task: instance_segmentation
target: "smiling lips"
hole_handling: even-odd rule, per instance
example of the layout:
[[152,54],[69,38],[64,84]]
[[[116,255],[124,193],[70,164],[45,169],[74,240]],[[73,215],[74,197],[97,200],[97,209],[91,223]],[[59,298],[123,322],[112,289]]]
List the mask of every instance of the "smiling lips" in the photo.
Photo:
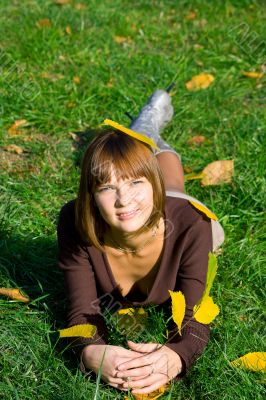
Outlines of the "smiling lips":
[[129,219],[136,215],[136,214],[138,211],[139,210],[134,210],[132,211],[131,211],[127,213],[123,213],[117,214],[119,219],[120,219],[124,220]]

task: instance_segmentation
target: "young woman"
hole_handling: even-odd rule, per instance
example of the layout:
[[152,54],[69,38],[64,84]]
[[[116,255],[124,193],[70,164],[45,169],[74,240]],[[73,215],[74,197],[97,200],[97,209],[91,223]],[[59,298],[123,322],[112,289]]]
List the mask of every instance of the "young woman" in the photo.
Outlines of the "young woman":
[[[91,338],[78,337],[72,339],[73,350],[79,354],[81,371],[91,370],[97,373],[102,361],[101,378],[113,387],[123,390],[133,389],[131,393],[147,393],[157,389],[171,380],[184,376],[208,343],[209,327],[199,323],[192,318],[193,307],[201,299],[205,286],[209,252],[215,248],[212,220],[195,206],[197,201],[184,194],[183,172],[179,156],[160,136],[159,132],[172,117],[173,111],[169,94],[164,91],[156,91],[131,126],[131,131],[109,120],[109,126],[101,131],[89,145],[83,160],[78,198],[64,205],[60,213],[58,228],[59,266],[64,273],[68,303],[68,327],[89,324],[97,329]],[[169,290],[182,291],[185,296],[187,306],[181,337],[173,323],[167,327],[170,332],[168,342],[163,346],[156,343],[134,343],[128,340],[128,348],[108,345],[108,334],[103,313],[108,309],[114,309],[145,306],[153,303],[169,309],[170,303]]]

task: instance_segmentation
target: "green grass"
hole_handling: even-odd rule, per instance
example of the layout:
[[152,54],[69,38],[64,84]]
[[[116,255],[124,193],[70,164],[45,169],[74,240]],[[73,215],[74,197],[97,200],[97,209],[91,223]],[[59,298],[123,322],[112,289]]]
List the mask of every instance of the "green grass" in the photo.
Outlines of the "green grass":
[[[212,293],[222,312],[212,325],[211,340],[205,352],[184,381],[175,384],[170,395],[164,399],[234,399],[259,400],[265,397],[261,374],[233,369],[228,362],[246,353],[264,350],[263,319],[265,248],[265,79],[249,79],[242,76],[242,71],[260,71],[265,59],[265,1],[231,0],[212,2],[206,0],[188,1],[115,0],[83,1],[86,7],[80,10],[75,7],[77,0],[66,6],[58,6],[49,0],[0,1],[0,156],[1,162],[0,201],[0,287],[21,287],[34,301],[29,306],[0,297],[0,397],[5,400],[47,399],[78,400],[95,398],[96,379],[84,377],[77,369],[77,361],[70,356],[58,338],[57,330],[64,326],[65,308],[62,276],[56,265],[56,243],[55,228],[60,206],[76,196],[79,176],[78,162],[83,150],[75,147],[69,132],[86,132],[85,137],[107,117],[128,125],[126,110],[135,115],[151,93],[157,88],[164,88],[174,79],[176,83],[176,93],[172,100],[177,113],[162,135],[182,154],[183,164],[198,172],[210,162],[220,159],[235,159],[235,174],[232,183],[214,187],[201,187],[198,181],[187,182],[186,191],[206,203],[221,219],[226,236]],[[194,75],[202,72],[212,73],[216,80],[206,91],[188,92],[184,84]],[[123,399],[124,394],[100,382],[98,399]],[[28,123],[18,136],[10,136],[7,130],[17,119],[26,119]],[[209,140],[200,147],[192,148],[186,144],[191,135],[203,135]],[[25,150],[21,155],[5,152],[1,146],[16,144]],[[50,18],[51,26],[40,28],[35,23],[44,18]],[[113,40],[114,35],[131,38],[122,45]],[[196,18],[191,20],[185,18],[192,9],[197,12]],[[72,81],[75,76],[80,77],[80,85]],[[72,35],[66,33],[66,26],[71,26]],[[121,340],[118,334],[111,339],[115,342]]]

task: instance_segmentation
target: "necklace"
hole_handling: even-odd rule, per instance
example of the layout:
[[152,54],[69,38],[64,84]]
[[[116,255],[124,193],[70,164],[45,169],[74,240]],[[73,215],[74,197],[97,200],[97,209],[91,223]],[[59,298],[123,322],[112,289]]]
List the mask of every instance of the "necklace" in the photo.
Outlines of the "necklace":
[[153,241],[154,237],[156,237],[158,233],[159,225],[159,223],[158,222],[156,226],[152,231],[152,237],[147,240],[142,246],[136,249],[129,249],[123,248],[116,243],[112,238],[111,241],[119,251],[126,253],[136,253],[140,251],[148,244]]

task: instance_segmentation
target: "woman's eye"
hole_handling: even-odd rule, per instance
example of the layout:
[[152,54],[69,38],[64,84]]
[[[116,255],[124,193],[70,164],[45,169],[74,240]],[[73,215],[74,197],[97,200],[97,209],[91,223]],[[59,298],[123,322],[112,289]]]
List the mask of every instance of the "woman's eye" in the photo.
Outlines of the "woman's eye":
[[99,193],[100,192],[106,191],[111,188],[108,186],[107,187],[103,187],[98,189]]
[[142,181],[141,180],[137,180],[132,182],[134,185],[137,184],[142,183]]

